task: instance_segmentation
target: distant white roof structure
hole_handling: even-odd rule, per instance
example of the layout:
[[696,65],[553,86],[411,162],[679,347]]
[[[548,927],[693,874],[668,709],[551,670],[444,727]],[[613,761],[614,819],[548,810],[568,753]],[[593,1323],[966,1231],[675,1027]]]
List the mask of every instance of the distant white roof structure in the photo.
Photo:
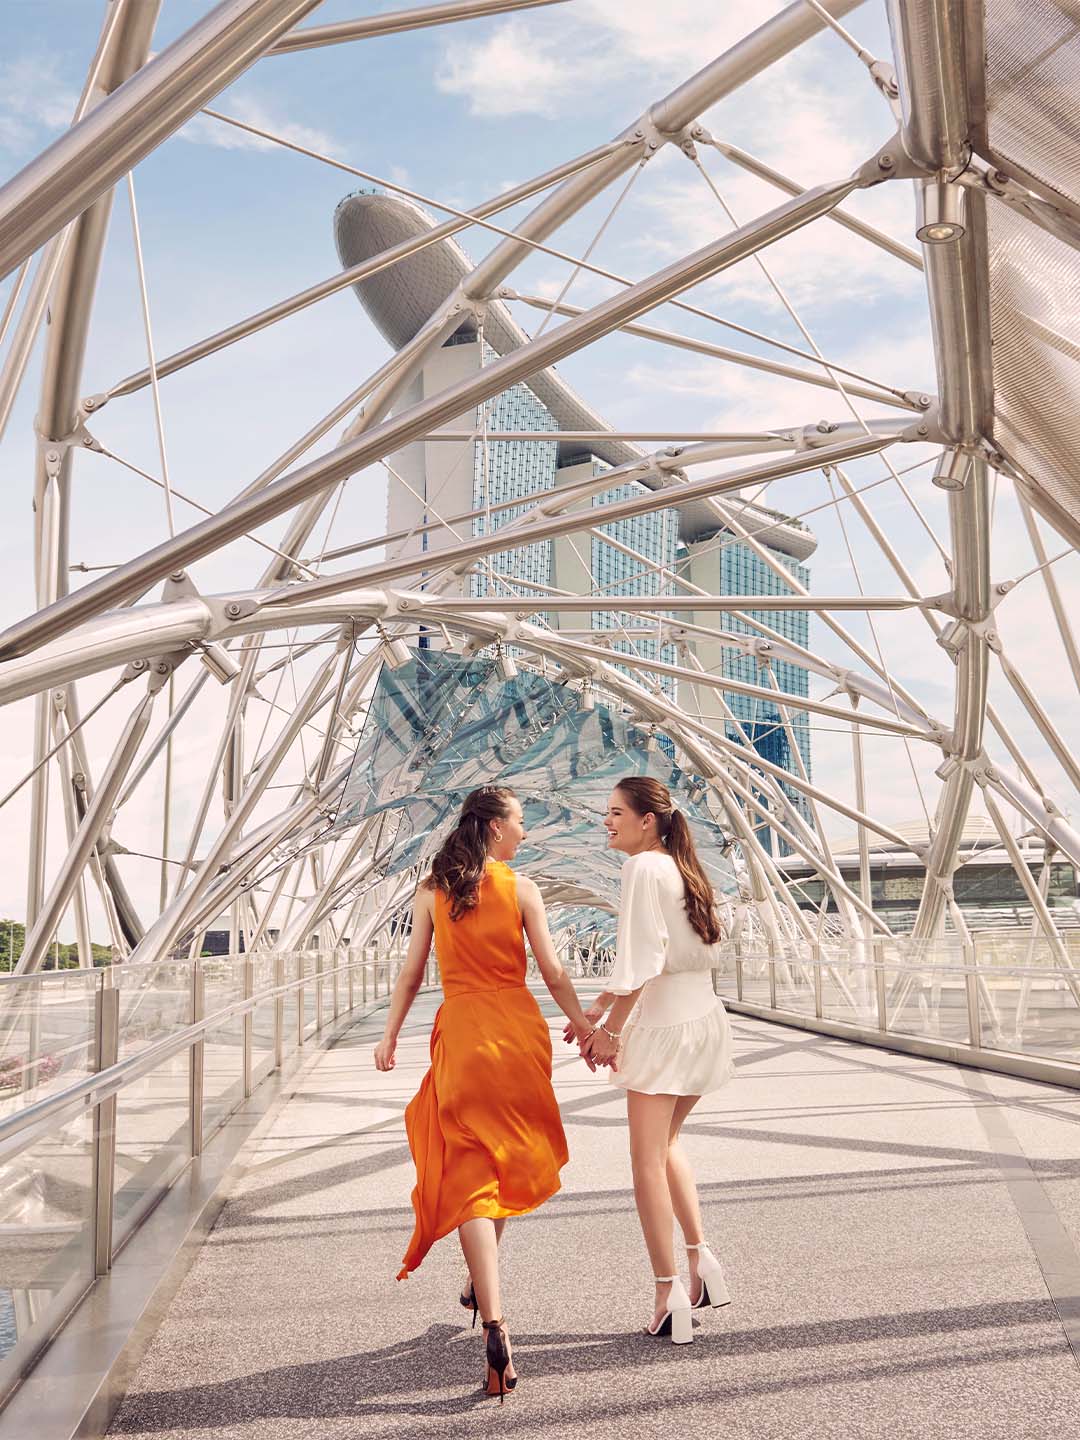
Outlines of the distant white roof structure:
[[[456,240],[448,237],[352,286],[375,327],[395,350],[404,347],[474,267]],[[345,197],[336,208],[334,218],[335,241],[343,266],[351,267],[433,228],[433,218],[413,202],[381,192],[364,190]],[[553,366],[537,371],[526,383],[564,431],[604,430],[612,427],[573,390]],[[817,540],[807,527],[789,522],[778,511],[740,503],[737,510],[744,522],[748,519],[758,541],[803,562],[816,550]],[[494,300],[486,304],[483,336],[497,354],[505,355],[528,343],[529,338],[502,301]],[[721,527],[715,510],[703,501],[680,507],[681,538],[690,543],[713,536]],[[592,454],[614,466],[632,463],[644,454],[635,444],[614,440],[589,442]],[[471,319],[464,320],[460,331],[467,333],[474,328]],[[656,489],[656,482],[643,474],[642,483]],[[569,453],[580,453],[583,447],[574,445]]]

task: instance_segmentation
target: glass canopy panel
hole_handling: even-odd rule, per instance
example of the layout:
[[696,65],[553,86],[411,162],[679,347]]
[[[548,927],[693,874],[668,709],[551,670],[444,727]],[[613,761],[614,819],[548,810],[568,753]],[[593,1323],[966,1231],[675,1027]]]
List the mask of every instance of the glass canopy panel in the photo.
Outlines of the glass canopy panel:
[[515,861],[543,885],[553,904],[579,914],[590,913],[607,934],[614,921],[601,909],[617,901],[621,855],[607,849],[601,825],[612,787],[629,775],[651,775],[668,786],[690,825],[703,863],[719,894],[734,894],[736,885],[723,829],[705,806],[702,787],[641,731],[604,703],[583,710],[576,690],[527,671],[506,680],[490,659],[466,659],[443,651],[417,650],[411,663],[396,670],[383,666],[334,827],[344,829],[381,810],[392,822],[381,836],[379,871],[389,877],[425,864],[436,851],[468,792],[483,784],[508,784],[522,800],[528,837]]

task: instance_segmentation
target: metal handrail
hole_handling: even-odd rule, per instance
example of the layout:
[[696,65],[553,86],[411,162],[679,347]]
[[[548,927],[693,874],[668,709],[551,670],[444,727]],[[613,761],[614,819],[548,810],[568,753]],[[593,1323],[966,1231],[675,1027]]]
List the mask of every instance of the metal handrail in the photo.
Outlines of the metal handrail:
[[241,1016],[268,1002],[311,985],[324,982],[336,974],[398,962],[393,961],[361,959],[310,975],[305,975],[232,1002],[171,1035],[154,1042],[136,1054],[96,1072],[0,1121],[0,1163],[15,1156],[47,1132],[49,1120],[81,1104],[83,1109],[93,1108],[174,1056],[188,1049],[206,1034],[235,1016]]

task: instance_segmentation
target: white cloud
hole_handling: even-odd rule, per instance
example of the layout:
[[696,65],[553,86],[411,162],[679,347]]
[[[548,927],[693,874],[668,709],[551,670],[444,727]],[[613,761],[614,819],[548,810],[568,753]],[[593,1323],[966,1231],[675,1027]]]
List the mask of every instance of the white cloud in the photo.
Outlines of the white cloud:
[[29,54],[0,64],[0,149],[19,152],[38,146],[52,133],[70,124],[79,96],[60,79],[58,62],[52,57]]
[[[482,42],[470,37],[448,43],[435,82],[444,93],[464,96],[473,115],[493,117],[518,114],[552,115],[612,84],[630,87],[635,71],[646,67],[653,79],[678,80],[740,39],[749,27],[744,9],[734,6],[716,7],[712,15],[703,16],[700,0],[669,0],[662,8],[636,0],[580,0],[569,10],[508,20],[490,32]],[[771,1],[757,6],[759,24],[781,6]]]
[[[326,131],[277,116],[272,107],[251,93],[233,94],[222,112],[292,143],[334,158],[341,158],[341,147]],[[229,150],[271,151],[278,148],[273,142],[200,113],[179,131],[180,137],[192,143]]]

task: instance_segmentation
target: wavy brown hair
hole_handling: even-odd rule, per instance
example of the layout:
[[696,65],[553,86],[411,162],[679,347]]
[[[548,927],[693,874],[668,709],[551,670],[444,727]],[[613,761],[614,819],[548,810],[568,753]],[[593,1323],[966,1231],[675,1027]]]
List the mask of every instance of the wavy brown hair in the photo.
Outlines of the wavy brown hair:
[[688,823],[682,813],[674,806],[669,789],[654,778],[635,776],[620,780],[616,787],[632,810],[643,817],[652,814],[656,817],[658,833],[668,852],[674,860],[683,878],[687,916],[692,927],[705,944],[714,944],[721,939],[722,932],[712,887],[699,860]]
[[466,797],[457,823],[434,858],[430,873],[423,883],[427,889],[442,891],[451,901],[450,918],[456,921],[478,904],[480,883],[484,875],[488,852],[491,819],[507,819],[510,813],[509,802],[517,797],[510,788],[498,786],[485,786],[473,791]]

